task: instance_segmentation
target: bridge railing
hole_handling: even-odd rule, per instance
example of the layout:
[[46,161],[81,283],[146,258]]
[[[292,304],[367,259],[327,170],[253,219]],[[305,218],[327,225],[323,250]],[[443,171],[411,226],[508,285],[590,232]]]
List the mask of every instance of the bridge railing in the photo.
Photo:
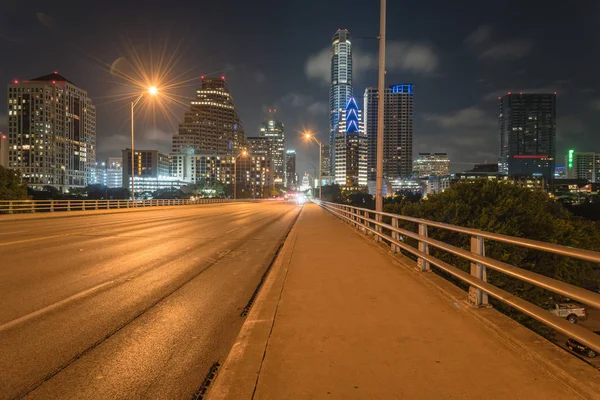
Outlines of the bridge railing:
[[[198,199],[169,199],[137,200],[133,201],[129,200],[0,200],[0,214],[27,213],[50,212],[81,211],[101,210],[135,208],[171,206],[205,204],[212,204],[230,202],[234,200],[215,198],[212,199],[204,198]],[[248,201],[246,200],[235,200],[236,201]]]
[[[417,257],[417,268],[421,271],[429,271],[432,265],[469,285],[468,302],[477,307],[487,306],[489,295],[555,330],[595,350],[600,353],[600,336],[589,330],[559,317],[540,307],[487,282],[487,268],[596,308],[600,310],[600,294],[485,256],[485,240],[493,241],[587,261],[600,264],[600,253],[596,252],[522,238],[514,237],[468,228],[390,213],[379,213],[372,210],[333,203],[315,201],[317,204],[361,231],[374,235],[376,239],[390,245],[392,252],[400,252],[401,249]],[[428,227],[436,228],[470,236],[470,251],[428,237]],[[433,247],[464,259],[470,262],[470,274],[455,266],[432,256],[429,250]],[[413,222],[418,228],[417,232],[401,228],[399,221]],[[419,246],[414,247],[405,242],[405,238],[415,239]],[[390,220],[391,224],[382,222],[385,218]]]

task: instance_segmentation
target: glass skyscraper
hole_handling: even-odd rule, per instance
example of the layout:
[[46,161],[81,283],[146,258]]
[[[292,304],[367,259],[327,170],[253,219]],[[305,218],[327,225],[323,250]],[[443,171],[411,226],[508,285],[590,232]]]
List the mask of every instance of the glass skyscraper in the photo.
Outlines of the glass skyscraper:
[[338,124],[344,113],[347,102],[353,96],[352,81],[352,48],[349,31],[345,29],[339,29],[334,35],[332,39],[331,58],[331,76],[330,99],[330,153],[329,157],[330,161],[331,175],[335,177],[335,162],[336,158],[335,153],[335,141]]
[[526,176],[542,176],[548,181],[553,180],[554,175],[556,152],[556,94],[538,94],[508,93],[507,95],[500,97],[500,111],[499,115],[501,142],[499,165],[499,171],[513,177]]

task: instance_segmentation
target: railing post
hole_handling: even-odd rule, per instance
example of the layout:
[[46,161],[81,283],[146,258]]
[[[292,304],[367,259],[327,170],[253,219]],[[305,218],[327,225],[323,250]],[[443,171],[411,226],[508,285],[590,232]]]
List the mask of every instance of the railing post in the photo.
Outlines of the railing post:
[[50,212],[54,212],[55,211],[54,204],[54,200],[51,200],[50,203]]
[[[375,220],[380,223],[382,222],[382,215],[378,213],[376,213],[375,216]],[[382,236],[376,235],[375,240],[378,242],[382,242],[383,240]],[[380,225],[376,225],[375,230],[380,233],[382,232],[382,228]]]
[[8,206],[8,212],[9,214],[13,214],[13,202],[11,201],[9,201]]
[[[468,300],[471,305],[475,307],[484,307],[488,306],[488,294],[479,289],[474,287],[469,287],[469,291]],[[471,239],[471,252],[481,256],[485,256],[485,243],[483,237],[473,236]],[[487,276],[486,267],[482,264],[471,262],[470,267],[471,275],[485,282],[487,281]]]
[[71,211],[71,201],[69,200],[67,200],[67,211]]
[[365,233],[367,236],[370,232],[367,228],[371,227],[368,221],[369,217],[369,212],[367,211],[365,211],[363,212],[365,229]]
[[35,213],[36,212],[35,209],[35,202],[33,199],[31,202],[31,213]]
[[[392,232],[391,236],[393,240],[399,241],[400,236],[398,232],[392,230]],[[396,253],[400,252],[400,247],[392,243],[391,246],[391,252]],[[399,226],[398,218],[392,218],[392,227],[394,228],[398,228]]]
[[[422,258],[418,258],[417,266],[420,271],[424,272],[430,270],[430,265],[428,261]],[[426,224],[419,224],[418,228],[418,232],[419,236],[428,237],[428,228]],[[429,255],[429,248],[427,243],[419,241],[418,246],[419,251]]]
[[98,208],[99,204],[99,200],[96,200],[95,205],[95,210],[96,210],[100,209]]

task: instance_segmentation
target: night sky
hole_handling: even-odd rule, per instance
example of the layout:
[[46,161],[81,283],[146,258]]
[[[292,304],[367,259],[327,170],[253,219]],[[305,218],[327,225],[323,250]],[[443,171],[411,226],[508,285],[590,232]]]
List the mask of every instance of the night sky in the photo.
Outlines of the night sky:
[[[180,59],[171,73],[195,80],[176,90],[185,102],[192,100],[200,75],[226,76],[248,136],[256,136],[259,124],[269,108],[275,108],[286,127],[286,147],[298,150],[298,175],[318,164],[317,146],[305,144],[299,135],[304,127],[312,127],[323,140],[327,140],[328,120],[329,48],[332,34],[339,28],[348,28],[353,36],[354,90],[361,106],[364,88],[377,85],[376,59],[379,9],[378,1],[260,1],[104,1],[98,2],[5,0],[0,5],[0,78],[7,84],[13,80],[34,78],[56,71],[88,91],[97,107],[97,137],[98,159],[116,155],[129,143],[128,102],[113,102],[111,97],[123,90],[123,80],[111,74],[110,65],[120,57],[130,57],[133,49],[147,61],[152,53],[155,61],[166,44],[166,54]],[[427,0],[410,2],[388,1],[388,33],[387,84],[415,83],[414,152],[449,152],[455,172],[466,169],[473,162],[497,162],[499,137],[497,125],[498,95],[510,91],[558,91],[557,165],[561,165],[566,148],[600,152],[600,73],[600,1],[521,0],[504,2]],[[184,108],[172,102],[170,108],[176,117],[152,117],[140,112],[136,147],[170,151],[172,134],[177,130],[177,120],[183,116]],[[6,96],[0,96],[0,131],[6,131]]]

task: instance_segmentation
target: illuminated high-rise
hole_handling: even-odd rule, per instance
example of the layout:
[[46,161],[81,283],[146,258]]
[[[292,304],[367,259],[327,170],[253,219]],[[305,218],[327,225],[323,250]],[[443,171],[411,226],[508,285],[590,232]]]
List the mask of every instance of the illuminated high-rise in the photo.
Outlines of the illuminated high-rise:
[[348,30],[344,29],[339,29],[334,35],[332,39],[331,56],[331,79],[330,94],[329,98],[330,104],[330,161],[331,175],[335,175],[336,167],[335,168],[336,157],[335,153],[336,149],[335,144],[335,140],[338,129],[338,125],[344,114],[346,105],[348,101],[353,95],[352,81],[353,77],[352,52],[352,47],[350,34]]
[[242,123],[237,112],[228,86],[224,77],[218,78],[211,78],[201,77],[201,88],[196,90],[196,99],[191,102],[191,107],[184,115],[184,120],[179,126],[178,134],[174,135],[172,149],[173,153],[177,153],[189,148],[194,149],[197,153],[206,154],[233,155],[246,146],[246,138]]
[[501,149],[500,147],[499,171],[512,177],[527,176],[543,176],[548,182],[554,179],[556,148],[556,94],[538,94],[508,93],[507,95],[500,97],[500,109],[499,116]]
[[335,141],[336,149],[335,154],[336,158],[335,171],[335,182],[343,188],[353,190],[365,187],[367,186],[367,140],[364,129],[361,112],[354,98],[350,97],[345,108],[345,112],[338,124],[338,130]]
[[[396,84],[385,89],[383,164],[383,179],[391,181],[401,178],[408,178],[412,175],[413,119],[413,106],[414,102],[413,93],[414,84]],[[368,139],[368,180],[373,183],[376,179],[378,108],[378,88],[368,87],[364,93],[365,128]]]
[[274,169],[274,173],[276,181],[282,180],[280,181],[283,182],[285,178],[285,137],[284,124],[280,121],[276,119],[276,110],[273,109],[269,109],[269,118],[261,123],[259,134],[260,138],[265,138],[269,146],[270,146],[269,153],[272,158]]
[[39,188],[48,185],[65,192],[72,188],[88,186],[95,165],[96,149],[96,110],[86,91],[55,72],[48,75],[25,81],[15,81],[8,86],[8,122],[9,168],[19,170],[29,186]]

